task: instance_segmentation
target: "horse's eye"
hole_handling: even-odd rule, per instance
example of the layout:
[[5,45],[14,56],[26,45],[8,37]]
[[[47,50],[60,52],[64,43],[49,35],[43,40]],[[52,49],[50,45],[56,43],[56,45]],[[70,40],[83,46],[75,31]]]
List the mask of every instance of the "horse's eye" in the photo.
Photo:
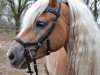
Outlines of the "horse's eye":
[[39,20],[36,24],[36,27],[44,27],[48,24],[47,23],[40,21]]

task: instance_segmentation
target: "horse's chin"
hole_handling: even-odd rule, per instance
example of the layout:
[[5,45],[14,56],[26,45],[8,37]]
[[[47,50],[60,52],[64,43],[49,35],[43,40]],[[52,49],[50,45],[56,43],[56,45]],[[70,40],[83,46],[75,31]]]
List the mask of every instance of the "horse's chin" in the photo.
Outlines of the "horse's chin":
[[27,68],[27,64],[24,60],[23,62],[19,64],[15,62],[11,63],[11,65],[13,68],[20,69],[26,69]]
[[19,68],[20,69],[26,69],[27,67],[27,66],[26,62],[22,62],[24,63],[20,65]]

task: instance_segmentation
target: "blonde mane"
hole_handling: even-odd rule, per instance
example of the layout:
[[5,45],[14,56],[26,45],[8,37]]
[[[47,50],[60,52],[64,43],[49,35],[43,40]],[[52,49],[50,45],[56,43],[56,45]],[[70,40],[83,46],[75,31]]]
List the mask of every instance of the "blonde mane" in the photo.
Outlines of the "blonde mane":
[[69,37],[68,49],[70,60],[71,65],[70,70],[71,73],[72,71],[72,75],[100,75],[100,32],[98,26],[96,24],[90,11],[84,3],[79,0],[66,0],[68,3],[70,8],[71,14],[71,20],[73,21],[71,21]]
[[24,17],[23,18],[20,32],[18,36],[19,36],[24,32],[31,27],[33,26],[31,25],[33,25],[35,20],[37,17],[38,16],[45,10],[49,3],[49,0],[37,0],[27,11]]

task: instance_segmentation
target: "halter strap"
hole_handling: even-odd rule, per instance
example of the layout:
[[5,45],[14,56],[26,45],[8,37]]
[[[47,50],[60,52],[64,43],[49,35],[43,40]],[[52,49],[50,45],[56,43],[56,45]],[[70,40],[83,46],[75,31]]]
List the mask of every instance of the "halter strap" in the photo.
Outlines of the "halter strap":
[[59,17],[61,15],[59,13],[54,10],[49,8],[49,10],[47,7],[43,13],[49,12],[55,15],[57,16],[55,17]]

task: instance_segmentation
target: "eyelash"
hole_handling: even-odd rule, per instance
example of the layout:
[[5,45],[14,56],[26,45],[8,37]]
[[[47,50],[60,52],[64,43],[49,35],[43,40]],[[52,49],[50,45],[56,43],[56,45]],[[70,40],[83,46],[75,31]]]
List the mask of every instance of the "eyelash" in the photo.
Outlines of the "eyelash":
[[41,22],[43,21],[39,21],[36,23],[36,27],[40,27],[43,28],[49,23]]

